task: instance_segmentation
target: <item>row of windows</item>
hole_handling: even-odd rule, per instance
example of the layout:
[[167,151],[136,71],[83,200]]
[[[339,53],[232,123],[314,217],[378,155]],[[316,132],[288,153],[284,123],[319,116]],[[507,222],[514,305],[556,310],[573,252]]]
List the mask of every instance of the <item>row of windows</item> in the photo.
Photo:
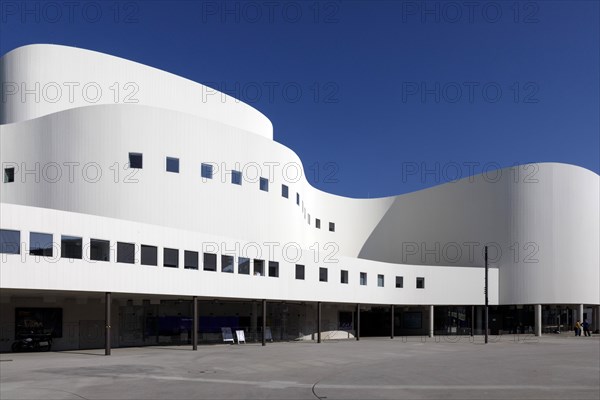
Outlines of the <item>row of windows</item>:
[[[143,169],[143,153],[129,153],[129,164],[130,168]],[[179,159],[172,157],[166,157],[166,172],[179,173]],[[213,164],[201,163],[201,178],[213,179]],[[10,183],[15,181],[15,167],[4,168],[4,183]],[[232,170],[231,175],[231,184],[242,185],[242,171]],[[261,177],[259,179],[259,190],[269,192],[269,179]],[[281,186],[281,196],[285,198],[289,198],[289,187],[283,183]],[[309,225],[311,224],[311,218],[310,214],[307,215],[303,200],[302,202],[302,212]],[[329,232],[335,232],[335,223],[329,221]],[[315,227],[321,230],[321,220],[315,218]],[[296,204],[300,207],[300,194],[296,192]]]
[[[54,248],[53,235],[46,233],[30,232],[29,251],[30,255],[54,257]],[[60,250],[60,258],[83,259],[83,242],[82,237],[61,235]],[[20,232],[15,230],[9,230],[1,229],[0,234],[0,253],[20,254]],[[89,243],[90,255],[90,260],[110,262],[111,254],[110,240],[92,238]],[[116,242],[116,263],[136,264],[136,247],[134,243],[122,242]],[[260,276],[279,277],[279,262],[259,259],[253,259],[253,275]],[[141,243],[140,248],[140,265],[158,266],[158,247]],[[170,268],[180,268],[180,249],[169,248],[163,248],[163,266]],[[196,251],[184,250],[183,265],[184,269],[198,270],[200,253]],[[217,271],[217,263],[218,255],[214,253],[202,253],[203,271]],[[221,272],[230,273],[235,273],[235,257],[230,255],[221,255]],[[250,275],[250,258],[238,257],[238,274]],[[305,280],[305,266],[301,264],[295,264],[295,280]],[[328,267],[319,267],[319,282],[328,282]],[[349,272],[345,270],[340,270],[340,283],[349,284]],[[366,286],[368,277],[367,272],[359,272],[359,285]],[[416,288],[425,289],[425,277],[416,277]],[[377,287],[385,287],[385,278],[384,274],[377,274]],[[395,288],[403,288],[404,282],[403,276],[395,276]]]

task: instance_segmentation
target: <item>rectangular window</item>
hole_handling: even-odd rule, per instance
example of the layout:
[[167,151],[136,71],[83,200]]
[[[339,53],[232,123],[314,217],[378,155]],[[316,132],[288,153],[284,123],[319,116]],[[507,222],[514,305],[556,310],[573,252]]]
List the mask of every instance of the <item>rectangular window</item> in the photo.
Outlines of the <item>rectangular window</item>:
[[328,280],[328,272],[327,268],[321,267],[319,269],[319,281],[322,282],[327,282]]
[[316,228],[320,229],[321,227],[321,223],[320,219],[315,219]]
[[217,254],[209,253],[203,253],[203,270],[208,271],[217,271]]
[[61,238],[61,258],[82,259],[82,237],[67,236],[63,235]]
[[242,185],[242,173],[239,171],[233,170],[232,172],[231,183],[234,184],[238,185]]
[[261,177],[260,180],[259,186],[261,191],[269,192],[269,183],[267,179]]
[[44,256],[53,257],[53,244],[52,242],[53,238],[52,234],[40,233],[32,232],[30,233],[29,252],[30,255]]
[[110,241],[106,240],[94,239],[90,239],[90,259],[96,261],[110,261]]
[[396,288],[403,288],[403,276],[396,276]]
[[13,254],[20,254],[20,231],[13,230],[9,230],[1,229],[0,232],[0,253]]
[[416,288],[419,289],[424,289],[425,287],[425,278],[423,277],[417,277],[416,280]]
[[14,182],[15,168],[13,167],[9,168],[5,168],[4,171],[4,183],[9,183]]
[[296,203],[299,207],[300,203],[300,195],[298,192],[296,195]]
[[221,258],[221,271],[227,273],[234,273],[234,257],[229,255],[222,255]]
[[184,253],[184,269],[189,269],[198,270],[199,266],[199,253],[194,251],[189,251],[185,250]]
[[201,177],[204,178],[209,179],[213,179],[213,165],[204,163],[202,163],[201,166]]
[[287,198],[289,197],[289,189],[287,185],[282,184],[282,191],[281,193],[282,197]]
[[331,222],[329,222],[329,231],[331,232],[335,232],[335,223]]
[[179,158],[167,157],[166,160],[166,168],[167,172],[179,173]]
[[269,277],[279,277],[279,263],[274,261],[269,261],[269,267],[268,274],[269,272]]
[[178,249],[167,248],[163,248],[163,266],[165,267],[174,268],[178,268],[179,254],[179,253]]
[[341,270],[341,283],[344,284],[348,284],[348,271],[346,270]]
[[141,245],[141,265],[157,266],[158,265],[157,256],[157,247],[155,246],[145,245]]
[[310,213],[309,215],[308,213],[307,220],[307,222],[310,226],[311,220]]
[[264,266],[264,260],[256,259],[254,259],[254,275],[257,276],[263,276],[265,275]]
[[378,274],[377,280],[378,286],[379,287],[384,287],[384,275]]
[[296,264],[295,269],[295,279],[300,280],[304,280],[305,278],[305,267],[304,265]]
[[367,285],[367,273],[363,272],[360,272],[360,285]]
[[250,258],[240,257],[238,259],[238,274],[244,274],[249,275],[250,273]]
[[117,242],[117,262],[121,263],[125,263],[134,264],[135,262],[135,245],[132,243],[127,243]]
[[129,168],[131,168],[142,169],[143,165],[143,157],[142,153],[129,153]]

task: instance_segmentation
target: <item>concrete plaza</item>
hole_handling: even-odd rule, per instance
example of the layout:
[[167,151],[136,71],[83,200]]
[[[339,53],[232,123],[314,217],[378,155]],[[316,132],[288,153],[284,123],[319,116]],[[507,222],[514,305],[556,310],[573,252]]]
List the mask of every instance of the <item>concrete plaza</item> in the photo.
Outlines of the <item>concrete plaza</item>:
[[199,346],[198,351],[192,351],[190,346],[113,349],[112,356],[103,356],[103,350],[89,350],[42,353],[0,354],[0,399],[15,399],[332,399],[595,399],[600,398],[600,337],[578,337],[563,335],[537,337],[508,335],[500,337],[490,337],[490,343],[484,346],[482,337],[423,338],[419,337],[367,338],[345,341],[269,343],[264,348],[260,344]]

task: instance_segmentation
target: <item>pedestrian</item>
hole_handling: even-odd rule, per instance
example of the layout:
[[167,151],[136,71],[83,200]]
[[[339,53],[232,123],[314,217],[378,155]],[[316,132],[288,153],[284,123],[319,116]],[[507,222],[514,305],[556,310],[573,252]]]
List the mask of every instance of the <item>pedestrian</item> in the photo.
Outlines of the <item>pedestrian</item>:
[[579,320],[577,320],[575,324],[574,331],[575,329],[575,336],[581,336],[581,332],[582,328],[581,324]]
[[584,321],[582,325],[585,337],[586,336],[591,336],[590,330],[589,328],[589,324],[587,320],[588,319],[584,319]]

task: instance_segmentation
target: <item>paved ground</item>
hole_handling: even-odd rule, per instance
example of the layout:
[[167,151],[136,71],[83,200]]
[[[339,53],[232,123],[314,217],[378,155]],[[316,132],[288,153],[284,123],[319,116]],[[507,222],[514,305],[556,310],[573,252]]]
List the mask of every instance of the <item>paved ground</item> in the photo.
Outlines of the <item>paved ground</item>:
[[456,344],[440,337],[436,340],[417,337],[389,339],[379,338],[321,343],[302,342],[269,344],[264,348],[257,344],[201,346],[195,353],[188,346],[113,349],[113,356],[105,357],[102,350],[38,353],[0,354],[0,399],[329,399],[512,399],[600,399],[600,341],[598,336],[590,338],[560,335],[540,338],[504,336],[484,346],[480,336],[474,342],[462,337]]

